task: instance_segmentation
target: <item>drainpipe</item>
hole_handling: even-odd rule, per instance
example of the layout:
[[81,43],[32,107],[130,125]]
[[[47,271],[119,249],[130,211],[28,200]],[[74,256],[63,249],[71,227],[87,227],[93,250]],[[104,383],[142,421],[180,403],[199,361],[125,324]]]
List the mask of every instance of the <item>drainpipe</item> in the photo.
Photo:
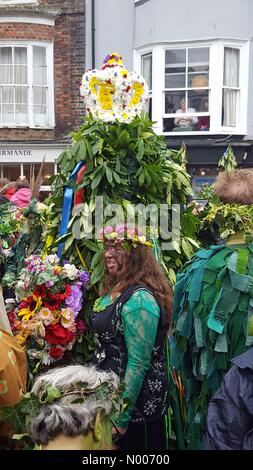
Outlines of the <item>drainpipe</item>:
[[92,65],[92,69],[96,68],[95,67],[95,0],[91,0],[91,47]]

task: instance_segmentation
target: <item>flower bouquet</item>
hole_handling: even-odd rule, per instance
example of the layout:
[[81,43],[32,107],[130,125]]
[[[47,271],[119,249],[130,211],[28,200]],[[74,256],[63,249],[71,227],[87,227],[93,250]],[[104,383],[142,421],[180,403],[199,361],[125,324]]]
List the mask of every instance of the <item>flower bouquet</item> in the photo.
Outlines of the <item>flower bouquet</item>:
[[79,336],[88,330],[84,322],[78,318],[83,304],[85,286],[89,279],[89,274],[84,271],[80,271],[72,264],[66,262],[61,266],[57,255],[42,256],[32,255],[25,259],[25,266],[20,273],[15,290],[17,306],[9,314],[12,329],[18,341],[25,349],[31,362],[36,364],[36,371],[42,365],[50,365],[63,358],[73,347]]

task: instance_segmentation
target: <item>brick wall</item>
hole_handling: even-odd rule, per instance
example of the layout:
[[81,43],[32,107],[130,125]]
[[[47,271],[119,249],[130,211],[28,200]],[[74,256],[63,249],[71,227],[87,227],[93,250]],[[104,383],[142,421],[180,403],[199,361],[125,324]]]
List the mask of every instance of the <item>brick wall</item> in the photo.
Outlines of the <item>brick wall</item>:
[[31,129],[27,128],[7,129],[0,129],[0,140],[39,140],[43,139],[48,140],[65,136],[71,131],[79,126],[84,112],[84,106],[80,98],[79,89],[80,81],[85,68],[85,0],[53,1],[55,0],[40,0],[40,4],[36,7],[31,4],[26,5],[10,6],[4,9],[18,17],[18,12],[40,16],[50,13],[56,15],[55,22],[55,26],[42,25],[29,23],[0,23],[0,36],[1,40],[13,40],[17,39],[26,40],[53,41],[54,47],[55,119],[56,123],[54,131],[50,130]]

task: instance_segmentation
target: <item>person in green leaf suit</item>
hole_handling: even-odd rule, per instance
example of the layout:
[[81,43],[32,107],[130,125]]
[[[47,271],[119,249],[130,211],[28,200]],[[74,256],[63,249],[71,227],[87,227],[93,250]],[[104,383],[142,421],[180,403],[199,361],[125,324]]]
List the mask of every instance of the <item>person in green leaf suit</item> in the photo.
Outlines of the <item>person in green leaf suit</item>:
[[105,275],[100,298],[95,303],[91,317],[91,322],[95,335],[96,347],[93,360],[97,367],[105,371],[113,370],[125,385],[124,397],[129,406],[115,422],[114,435],[119,437],[117,443],[122,450],[166,449],[166,437],[164,431],[164,419],[168,406],[169,386],[165,350],[166,337],[170,323],[172,300],[172,291],[153,252],[153,247],[145,236],[138,236],[134,228],[128,228],[122,225],[115,228],[106,227],[103,232],[105,247]]
[[[205,426],[206,412],[209,401],[219,387],[225,374],[231,366],[231,359],[247,350],[253,343],[253,332],[249,328],[253,318],[253,244],[247,241],[247,235],[253,236],[240,230],[227,238],[225,243],[200,250],[195,255],[178,273],[174,292],[173,335],[171,358],[171,365],[178,379],[182,380],[181,399],[184,404],[184,410],[185,446],[191,449],[200,449],[202,436]],[[233,203],[233,208],[243,205],[247,206],[253,204],[253,169],[245,169],[228,172],[223,172],[218,175],[214,190],[222,203],[228,206]]]

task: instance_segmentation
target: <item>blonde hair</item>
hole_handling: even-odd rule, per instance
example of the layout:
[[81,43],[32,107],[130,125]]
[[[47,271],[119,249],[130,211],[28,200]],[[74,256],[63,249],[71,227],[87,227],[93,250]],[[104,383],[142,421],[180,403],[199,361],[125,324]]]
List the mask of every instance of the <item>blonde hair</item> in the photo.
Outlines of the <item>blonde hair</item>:
[[223,203],[234,203],[244,205],[248,205],[253,204],[253,169],[252,168],[248,169],[244,169],[236,170],[228,172],[221,172],[218,176],[214,188],[215,193]]

